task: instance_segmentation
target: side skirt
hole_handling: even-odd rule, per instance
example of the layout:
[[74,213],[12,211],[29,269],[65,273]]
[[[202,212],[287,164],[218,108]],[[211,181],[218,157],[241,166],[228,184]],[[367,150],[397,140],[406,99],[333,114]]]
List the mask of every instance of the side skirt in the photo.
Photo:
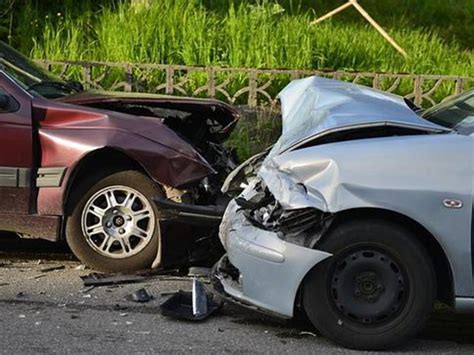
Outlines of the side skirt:
[[24,235],[25,238],[40,239],[45,239],[51,241],[58,241],[60,238],[61,217],[57,216],[20,215],[16,214],[0,214],[0,230],[14,232]]

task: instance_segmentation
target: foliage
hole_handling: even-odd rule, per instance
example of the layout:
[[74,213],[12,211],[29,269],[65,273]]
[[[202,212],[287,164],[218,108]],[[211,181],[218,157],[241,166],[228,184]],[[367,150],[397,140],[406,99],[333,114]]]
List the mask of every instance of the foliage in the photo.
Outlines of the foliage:
[[[224,65],[241,67],[276,68],[322,68],[377,71],[467,75],[474,74],[473,52],[454,39],[454,35],[449,35],[450,40],[435,26],[429,29],[410,22],[409,11],[398,20],[398,27],[392,17],[387,28],[395,38],[411,54],[407,60],[397,54],[391,46],[382,39],[380,35],[361,18],[347,15],[314,26],[310,25],[317,7],[320,14],[336,5],[328,1],[317,1],[313,7],[303,1],[295,5],[297,0],[274,1],[266,0],[255,1],[247,0],[172,0],[150,1],[139,6],[127,1],[103,2],[101,6],[88,1],[81,1],[80,12],[77,3],[69,0],[69,7],[63,4],[64,11],[39,17],[44,13],[33,6],[25,6],[22,11],[23,19],[17,32],[23,38],[32,38],[33,46],[29,40],[18,41],[21,50],[37,58],[60,59],[84,59],[110,61],[165,63],[196,65]],[[406,4],[416,6],[429,14],[438,13],[433,4],[447,11],[450,0],[443,1],[433,0],[429,6],[422,1],[399,0]],[[373,9],[375,14],[382,13],[380,2],[367,0],[367,6]],[[388,0],[383,2],[395,8],[394,0]],[[473,0],[462,0],[467,4]]]

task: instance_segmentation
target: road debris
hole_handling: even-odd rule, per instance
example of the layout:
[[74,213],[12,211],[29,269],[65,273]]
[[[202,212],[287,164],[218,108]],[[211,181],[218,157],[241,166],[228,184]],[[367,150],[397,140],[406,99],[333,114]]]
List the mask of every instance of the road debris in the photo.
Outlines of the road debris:
[[302,331],[298,334],[303,335],[305,335],[315,337],[316,337],[318,336],[314,333],[309,331]]
[[209,277],[211,273],[211,268],[201,267],[190,267],[188,272],[188,276],[193,277]]
[[144,303],[148,302],[153,299],[153,296],[148,293],[145,288],[142,288],[138,290],[131,294],[126,296],[126,298],[127,300],[139,303]]
[[82,293],[86,293],[86,294],[93,290],[93,288],[94,290],[96,286],[92,286],[85,288],[80,291]]
[[119,305],[120,304],[115,304],[113,308],[116,311],[123,311],[128,309],[128,307]]
[[101,286],[121,284],[130,283],[142,282],[142,281],[146,280],[146,277],[138,275],[111,274],[91,273],[91,274],[84,276],[79,277],[83,280],[84,286]]
[[194,321],[201,321],[209,317],[213,313],[220,308],[222,304],[215,301],[211,295],[207,294],[202,283],[196,279],[193,282],[193,291],[191,292],[180,290],[160,305],[161,313],[163,315],[169,317]]
[[43,273],[45,273],[58,270],[62,270],[65,269],[65,265],[54,265],[56,266],[51,266],[42,268],[39,270]]

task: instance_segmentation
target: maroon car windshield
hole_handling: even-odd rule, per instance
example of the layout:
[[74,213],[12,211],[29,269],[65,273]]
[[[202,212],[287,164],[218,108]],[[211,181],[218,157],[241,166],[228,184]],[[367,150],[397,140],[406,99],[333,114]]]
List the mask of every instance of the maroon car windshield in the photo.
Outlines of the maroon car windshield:
[[82,87],[75,83],[67,82],[63,80],[37,65],[29,59],[17,51],[0,41],[0,67],[22,87],[34,96],[42,96],[51,99],[62,97],[82,91]]

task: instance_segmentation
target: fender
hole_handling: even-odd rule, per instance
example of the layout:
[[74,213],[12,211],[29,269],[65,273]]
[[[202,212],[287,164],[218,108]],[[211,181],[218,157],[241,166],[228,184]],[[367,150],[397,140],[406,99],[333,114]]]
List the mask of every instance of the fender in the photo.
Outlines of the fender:
[[33,101],[33,119],[38,122],[38,134],[41,151],[40,166],[36,182],[38,189],[37,209],[39,215],[60,215],[64,214],[63,201],[68,184],[74,170],[85,157],[95,151],[106,148],[110,148],[124,153],[143,167],[148,174],[155,182],[174,187],[179,187],[200,179],[215,172],[206,160],[190,145],[184,141],[173,131],[167,127],[157,118],[141,117],[59,103],[44,102],[41,98]]

